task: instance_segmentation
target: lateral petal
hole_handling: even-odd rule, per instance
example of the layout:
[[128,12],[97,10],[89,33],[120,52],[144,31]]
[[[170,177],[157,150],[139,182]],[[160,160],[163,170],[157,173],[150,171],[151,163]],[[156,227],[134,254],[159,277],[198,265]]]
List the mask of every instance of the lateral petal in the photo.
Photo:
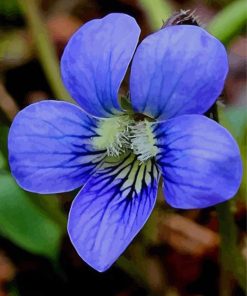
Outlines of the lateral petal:
[[20,112],[15,118],[10,129],[8,142],[9,152],[9,161],[12,174],[20,186],[26,190],[39,193],[55,193],[69,191],[81,186],[87,181],[94,172],[106,154],[105,150],[96,150],[91,146],[92,138],[97,136],[96,130],[98,121],[88,116],[78,107],[70,103],[54,101],[43,101],[29,106]]
[[208,207],[227,200],[234,196],[240,185],[242,174],[242,167],[239,149],[234,139],[227,130],[212,120],[200,115],[184,115],[155,125],[154,132],[156,136],[157,145],[159,152],[156,158],[164,179],[164,191],[167,203],[176,208],[188,209]]

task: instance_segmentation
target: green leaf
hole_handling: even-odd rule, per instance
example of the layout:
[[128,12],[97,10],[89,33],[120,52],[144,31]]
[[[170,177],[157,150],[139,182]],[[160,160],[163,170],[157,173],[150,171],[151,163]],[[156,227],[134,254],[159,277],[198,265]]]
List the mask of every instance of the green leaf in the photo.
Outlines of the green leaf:
[[[47,219],[52,220],[61,230],[64,234],[66,230],[66,217],[64,213],[60,207],[60,204],[57,195],[39,195],[22,191],[25,196],[26,200],[35,207],[39,211],[44,215],[47,216]],[[5,126],[0,126],[0,169],[8,169],[8,162],[7,164],[8,154],[7,141],[9,128]],[[1,177],[0,179],[0,185],[1,183]]]
[[240,31],[246,27],[247,17],[247,4],[246,0],[237,0],[239,1],[234,1],[227,6],[217,14],[210,24],[208,25],[207,30],[217,38],[226,44],[230,42],[232,38],[236,36]]
[[46,256],[56,260],[58,253],[63,232],[60,226],[51,219],[38,207],[33,203],[30,200],[27,193],[18,187],[18,186],[12,178],[10,174],[6,173],[0,175],[0,233],[11,241],[30,252]]
[[247,107],[245,106],[234,106],[223,109],[223,112],[221,112],[221,120],[222,124],[226,126],[226,128],[230,130],[231,134],[232,133],[239,143],[244,143],[245,141],[245,136],[247,132]]
[[246,153],[247,149],[247,141],[246,143],[247,135],[247,108],[244,106],[232,106],[234,107],[222,108],[218,108],[219,118],[222,125],[229,130],[238,143],[240,150],[242,159],[243,169],[243,176],[241,186],[239,191],[238,196],[244,200],[246,200],[247,184],[247,157]]
[[6,165],[6,161],[1,151],[0,152],[0,170],[4,169],[4,168]]
[[18,5],[17,0],[1,0],[0,3],[0,13],[4,15],[8,15],[8,16],[13,14],[17,14],[19,13],[19,9]]
[[46,215],[56,223],[58,224],[61,229],[62,229],[64,233],[66,231],[67,219],[65,214],[62,210],[60,204],[60,196],[54,195],[48,195],[32,194],[28,194],[28,196],[31,202],[35,204],[35,206],[39,207]]
[[139,0],[140,5],[143,9],[147,16],[152,30],[157,30],[162,28],[163,23],[167,18],[171,16],[172,12],[172,8],[169,3],[168,1],[160,0],[152,0],[154,1],[146,0]]
[[133,113],[133,111],[130,100],[127,96],[121,96],[120,100],[120,104],[123,110],[126,110],[128,112]]
[[7,142],[8,136],[8,131],[9,131],[8,127],[4,126],[0,126],[0,168],[8,168],[8,162],[7,164],[8,154]]
[[218,215],[219,223],[219,229],[221,241],[221,246],[220,244],[221,252],[221,263],[228,271],[232,272],[235,277],[242,288],[245,290],[247,289],[246,282],[246,266],[245,261],[238,247],[238,233],[234,218],[230,208],[230,202],[228,201],[220,204],[216,206],[216,210]]

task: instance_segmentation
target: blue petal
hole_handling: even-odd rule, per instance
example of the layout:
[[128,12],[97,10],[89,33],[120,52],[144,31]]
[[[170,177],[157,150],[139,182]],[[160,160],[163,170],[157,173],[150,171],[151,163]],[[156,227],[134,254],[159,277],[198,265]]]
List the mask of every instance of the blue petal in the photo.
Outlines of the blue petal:
[[161,120],[184,114],[191,114],[196,113],[201,114],[208,110],[220,94],[222,90],[228,70],[228,63],[225,49],[219,41],[200,27],[187,25],[181,25],[177,26],[170,26],[155,33],[146,38],[139,46],[133,60],[130,81],[130,86],[131,100],[135,111],[146,114],[151,117]]
[[103,18],[90,21],[80,28],[71,38],[64,51],[61,62],[62,77],[65,85],[71,95],[87,113],[91,114],[98,117],[109,117],[120,112],[121,110],[118,100],[118,91],[136,47],[140,33],[140,29],[134,19],[127,15],[119,13],[110,14]]
[[242,167],[239,149],[234,139],[227,130],[212,120],[200,115],[183,115],[163,123],[159,123],[153,128],[156,135],[157,146],[159,150],[157,157],[157,162],[162,171],[164,182],[164,191],[167,202],[173,207],[187,209],[208,207],[227,200],[235,195],[240,185],[242,174]]
[[12,173],[19,185],[26,190],[39,193],[55,193],[69,191],[74,189],[85,183],[90,176],[94,173],[97,166],[105,156],[105,151],[95,151],[91,145],[91,138],[96,136],[97,120],[89,117],[80,109],[74,105],[65,102],[49,101],[43,101],[29,106],[20,112],[16,117],[10,129],[8,144],[9,146],[9,161]]
[[132,154],[124,157],[121,161],[105,163],[103,167],[91,178],[75,199],[70,210],[68,226],[68,231],[72,242],[79,255],[91,266],[98,271],[104,271],[109,268],[125,249],[143,226],[148,218],[155,204],[159,175],[154,160],[150,161],[146,164],[141,165]]

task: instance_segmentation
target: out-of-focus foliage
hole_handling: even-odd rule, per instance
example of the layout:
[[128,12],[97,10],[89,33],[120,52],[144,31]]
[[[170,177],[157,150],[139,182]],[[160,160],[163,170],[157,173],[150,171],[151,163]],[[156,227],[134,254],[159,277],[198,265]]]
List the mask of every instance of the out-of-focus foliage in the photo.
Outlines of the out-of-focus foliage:
[[[0,234],[26,250],[30,252],[50,257],[55,260],[59,251],[61,239],[65,229],[65,218],[59,208],[59,206],[55,199],[51,199],[51,197],[45,196],[41,197],[30,194],[24,191],[16,184],[11,175],[7,170],[7,142],[8,128],[2,126],[0,129],[0,181]],[[46,201],[46,208],[42,207]],[[39,199],[36,204],[35,199]]]
[[228,129],[234,137],[238,143],[241,152],[243,167],[243,177],[241,185],[239,192],[239,196],[247,201],[247,195],[246,197],[247,187],[247,153],[246,155],[247,147],[247,106],[232,106],[227,108],[219,108],[220,123]]
[[31,48],[26,35],[22,30],[10,30],[12,31],[2,32],[0,31],[0,70],[12,67],[15,67],[27,61],[31,56]]
[[0,3],[0,13],[7,15],[9,15],[16,14],[20,12],[19,6],[17,0],[1,0]]
[[0,126],[0,169],[7,169],[8,167],[7,159],[8,159],[7,142],[8,128],[4,126]]
[[62,232],[59,226],[30,201],[26,193],[19,188],[9,173],[1,173],[0,210],[0,233],[15,243],[28,251],[50,257],[55,259],[58,253]]
[[140,0],[140,5],[143,6],[144,10],[149,13],[147,15],[151,26],[153,30],[161,29],[162,25],[162,21],[165,21],[172,13],[172,8],[169,3],[168,1],[156,0],[151,1],[149,0]]
[[222,114],[222,116],[221,120],[222,124],[226,126],[226,127],[232,134],[236,139],[240,145],[246,145],[247,125],[247,107],[245,106],[232,106],[227,108],[226,108]]
[[219,39],[224,43],[226,43],[230,41],[240,30],[245,28],[247,20],[247,2],[244,0],[237,0],[239,1],[235,1],[230,4],[215,17],[208,27],[209,32],[211,32],[215,37]]

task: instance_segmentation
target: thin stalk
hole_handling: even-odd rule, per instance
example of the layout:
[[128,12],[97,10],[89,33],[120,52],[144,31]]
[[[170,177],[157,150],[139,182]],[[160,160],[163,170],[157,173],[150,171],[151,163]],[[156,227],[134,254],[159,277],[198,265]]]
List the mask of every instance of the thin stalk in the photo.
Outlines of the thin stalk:
[[219,225],[219,229],[221,240],[220,250],[221,254],[220,256],[221,262],[221,268],[223,275],[222,277],[227,281],[227,277],[225,276],[226,272],[232,273],[236,279],[243,290],[246,290],[246,266],[243,258],[238,248],[237,241],[237,228],[234,219],[233,215],[230,208],[230,202],[226,202],[216,206],[216,210],[218,215]]
[[246,28],[247,18],[247,4],[246,0],[238,0],[231,3],[218,13],[208,26],[207,30],[224,43],[229,43],[237,34],[242,29]]
[[[247,292],[246,269],[246,265],[238,247],[238,232],[230,206],[230,202],[229,201],[216,206],[219,223],[219,231],[221,239],[220,251],[221,273],[221,281],[220,286],[228,287],[228,277],[229,273],[233,274],[241,287]],[[224,43],[226,44],[230,42],[242,28],[246,27],[247,17],[247,4],[245,0],[239,0],[231,3],[218,14],[208,26],[208,31]],[[211,110],[212,118],[219,123],[218,109],[216,103]]]
[[8,123],[11,123],[13,119],[19,110],[19,109],[14,100],[7,92],[3,84],[1,82],[0,85],[0,98],[1,96],[0,104],[0,108],[6,117]]
[[227,269],[223,268],[225,267],[223,266],[222,265],[221,272],[219,279],[219,296],[232,296],[233,289],[232,286],[232,282],[230,280],[230,275]]
[[18,1],[31,32],[36,48],[39,59],[51,88],[56,98],[58,98],[69,101],[72,101],[69,96],[62,83],[60,73],[58,60],[55,48],[52,42],[42,17],[41,13],[39,9],[37,0],[18,0]]
[[147,17],[152,30],[157,30],[161,28],[163,23],[167,18],[171,16],[172,12],[172,8],[169,3],[168,1],[158,0],[152,0],[154,1],[146,0],[139,0],[140,5],[143,9]]
[[135,282],[148,291],[150,296],[157,296],[157,294],[153,291],[151,291],[146,279],[142,273],[139,270],[133,263],[133,262],[129,260],[123,256],[122,256],[117,260],[116,265],[119,267],[129,275],[129,276],[135,280]]
[[[232,273],[236,279],[243,290],[247,289],[246,288],[246,270],[244,260],[238,248],[237,240],[238,234],[237,228],[234,219],[233,214],[230,207],[230,201],[217,205],[216,207],[219,223],[219,231],[221,240],[220,249],[220,262],[221,268],[220,285],[220,289],[229,286],[229,274]],[[217,104],[215,103],[208,113],[208,116],[219,123],[218,109],[217,111]],[[224,291],[220,291],[223,296],[227,294],[222,292]]]

